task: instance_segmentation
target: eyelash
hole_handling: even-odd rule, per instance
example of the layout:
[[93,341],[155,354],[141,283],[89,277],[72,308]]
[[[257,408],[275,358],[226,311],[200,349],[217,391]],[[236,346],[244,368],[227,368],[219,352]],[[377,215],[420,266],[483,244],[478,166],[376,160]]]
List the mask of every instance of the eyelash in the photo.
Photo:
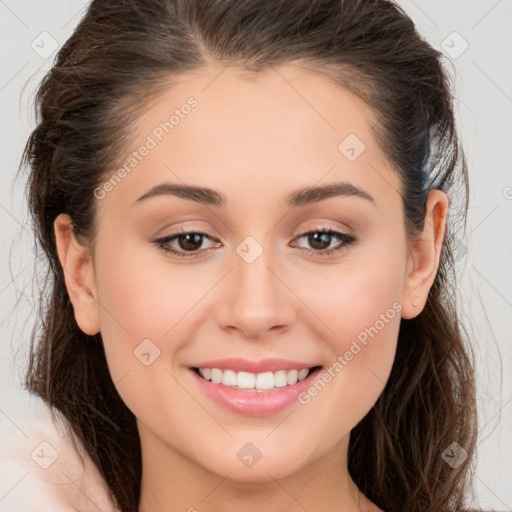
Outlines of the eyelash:
[[[335,230],[327,228],[317,228],[313,229],[309,229],[298,234],[296,239],[299,239],[309,234],[320,233],[326,233],[339,239],[342,244],[338,247],[320,250],[302,249],[308,256],[316,256],[327,257],[339,253],[347,247],[357,242],[357,238],[351,235]],[[160,239],[151,240],[155,245],[166,253],[170,253],[178,257],[191,258],[201,257],[203,253],[209,249],[205,249],[192,252],[188,252],[178,251],[170,247],[169,243],[181,236],[189,234],[196,234],[207,238],[213,241],[213,238],[207,233],[199,231],[192,231],[180,230],[180,231]]]

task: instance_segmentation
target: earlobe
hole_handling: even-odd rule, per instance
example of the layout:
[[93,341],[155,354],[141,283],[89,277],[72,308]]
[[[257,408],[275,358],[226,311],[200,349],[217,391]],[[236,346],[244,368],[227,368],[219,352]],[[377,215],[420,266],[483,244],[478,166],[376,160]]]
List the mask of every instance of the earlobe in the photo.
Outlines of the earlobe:
[[61,214],[54,220],[54,227],[57,252],[62,269],[69,297],[73,307],[76,320],[81,330],[88,335],[96,334],[100,331],[98,309],[96,297],[95,275],[92,258],[89,250],[76,240],[71,219],[68,214]]
[[428,295],[438,270],[442,246],[445,236],[449,205],[448,196],[441,190],[433,190],[428,193],[425,221],[423,231],[412,243],[409,256],[406,279],[404,284],[402,306],[402,318],[409,319],[416,317],[423,309],[426,303]]

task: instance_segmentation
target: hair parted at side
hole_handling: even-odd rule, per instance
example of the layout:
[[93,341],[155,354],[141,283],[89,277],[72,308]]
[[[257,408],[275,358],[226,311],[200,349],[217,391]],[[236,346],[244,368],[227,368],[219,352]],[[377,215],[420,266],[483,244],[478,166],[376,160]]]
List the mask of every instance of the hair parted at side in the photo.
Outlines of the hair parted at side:
[[[129,129],[146,104],[181,74],[211,64],[235,66],[257,73],[288,62],[318,71],[364,100],[375,112],[375,137],[400,177],[405,226],[411,238],[424,226],[426,192],[437,187],[463,200],[459,218],[465,222],[467,207],[467,167],[455,126],[449,82],[439,54],[417,32],[412,21],[399,6],[388,0],[115,0],[94,0],[40,85],[36,96],[37,124],[27,142],[21,163],[28,166],[28,200],[36,237],[49,261],[48,274],[40,297],[39,320],[32,333],[30,361],[25,386],[62,414],[106,481],[117,504],[123,512],[137,512],[140,493],[141,463],[140,443],[134,416],[122,401],[110,376],[100,335],[85,335],[76,323],[56,251],[53,222],[60,213],[70,214],[76,236],[92,247],[96,230],[94,190],[116,166],[133,135]],[[457,315],[454,260],[451,248],[454,237],[453,224],[442,246],[439,269],[423,311],[415,319],[401,321],[396,357],[388,383],[373,408],[350,434],[349,473],[362,492],[385,512],[438,512],[463,510],[471,491],[472,459],[476,443],[476,406],[472,353]],[[441,453],[455,441],[467,451],[469,457],[455,469],[444,461]]]

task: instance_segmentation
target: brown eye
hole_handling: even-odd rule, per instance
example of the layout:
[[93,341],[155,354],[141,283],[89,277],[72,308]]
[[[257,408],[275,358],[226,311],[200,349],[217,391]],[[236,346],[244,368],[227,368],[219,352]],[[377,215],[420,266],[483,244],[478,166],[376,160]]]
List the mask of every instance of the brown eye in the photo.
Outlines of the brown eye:
[[198,257],[208,250],[207,248],[202,248],[203,242],[206,240],[214,241],[212,237],[206,233],[200,232],[185,232],[181,231],[160,239],[153,240],[153,243],[165,252],[170,253],[179,257],[186,257],[191,258]]
[[197,250],[201,247],[203,240],[203,235],[198,233],[188,233],[178,236],[176,239],[178,243],[180,248],[186,251],[193,251]]
[[328,248],[331,242],[332,234],[325,232],[314,232],[307,235],[307,240],[311,247],[317,250],[323,250]]
[[[302,233],[296,240],[305,239],[310,248],[303,248],[308,255],[317,256],[328,256],[339,252],[357,241],[356,237],[334,230],[326,228],[315,229]],[[334,240],[339,242],[333,247],[329,247]]]

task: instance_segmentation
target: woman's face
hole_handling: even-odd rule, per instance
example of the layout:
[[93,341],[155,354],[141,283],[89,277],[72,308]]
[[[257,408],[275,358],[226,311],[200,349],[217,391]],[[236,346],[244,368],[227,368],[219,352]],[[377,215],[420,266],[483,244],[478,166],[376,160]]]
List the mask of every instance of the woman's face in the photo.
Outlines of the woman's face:
[[[339,460],[345,458],[350,430],[367,414],[384,388],[393,363],[401,316],[406,316],[410,290],[411,254],[407,248],[399,178],[374,140],[372,111],[358,98],[319,75],[291,65],[251,76],[235,69],[210,69],[184,76],[151,104],[135,125],[137,140],[126,154],[124,171],[96,190],[98,225],[91,290],[97,322],[96,330],[101,330],[111,375],[120,395],[137,419],[144,454],[150,452],[155,460],[176,459],[235,480],[254,481],[285,477],[332,454]],[[176,187],[199,187],[208,191],[193,191]],[[80,325],[82,313],[74,308]]]

